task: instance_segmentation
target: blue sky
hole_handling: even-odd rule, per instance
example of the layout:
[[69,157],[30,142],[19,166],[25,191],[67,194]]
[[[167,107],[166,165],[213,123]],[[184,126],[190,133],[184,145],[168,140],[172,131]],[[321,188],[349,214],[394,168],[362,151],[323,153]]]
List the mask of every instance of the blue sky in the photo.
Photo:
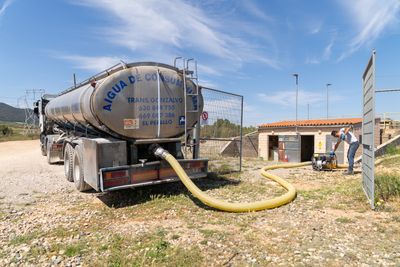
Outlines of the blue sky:
[[[211,87],[244,95],[245,103],[245,125],[253,125],[287,119],[295,119],[295,81],[292,73],[300,73],[299,119],[307,119],[307,104],[310,104],[310,118],[322,118],[326,116],[326,102],[325,83],[331,83],[330,117],[356,116],[361,113],[361,76],[372,50],[377,50],[377,88],[400,87],[400,0],[362,0],[302,1],[298,0],[240,1],[216,0],[212,1],[154,0],[137,1],[125,0],[116,1],[106,0],[41,0],[0,0],[0,101],[15,105],[26,89],[43,88],[50,93],[56,93],[72,85],[72,72],[81,80],[122,60],[129,62],[142,61],[155,61],[172,64],[174,56],[195,57],[199,63],[199,75],[201,83]],[[400,93],[377,95],[377,112],[394,112],[399,111]]]

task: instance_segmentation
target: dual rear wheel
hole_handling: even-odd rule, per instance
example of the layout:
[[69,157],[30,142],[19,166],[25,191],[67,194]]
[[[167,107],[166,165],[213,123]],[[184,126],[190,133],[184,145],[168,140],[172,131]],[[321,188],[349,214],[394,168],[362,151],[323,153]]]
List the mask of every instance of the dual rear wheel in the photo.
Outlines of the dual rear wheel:
[[84,180],[84,174],[83,157],[82,146],[76,144],[74,148],[70,143],[67,143],[64,150],[64,170],[67,181],[73,182],[78,191],[82,192],[90,190],[91,188]]

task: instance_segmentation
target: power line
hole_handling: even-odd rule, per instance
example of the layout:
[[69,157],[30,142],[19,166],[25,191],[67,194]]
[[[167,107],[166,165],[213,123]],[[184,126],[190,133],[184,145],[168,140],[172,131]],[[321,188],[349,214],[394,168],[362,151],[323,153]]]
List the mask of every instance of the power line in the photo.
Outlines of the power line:
[[[26,135],[33,134],[36,132],[38,123],[37,118],[31,105],[40,98],[42,97],[46,90],[42,89],[29,89],[25,91],[25,95],[19,98],[18,101],[21,99],[25,105],[25,113],[24,134]],[[19,106],[19,101],[18,104]]]

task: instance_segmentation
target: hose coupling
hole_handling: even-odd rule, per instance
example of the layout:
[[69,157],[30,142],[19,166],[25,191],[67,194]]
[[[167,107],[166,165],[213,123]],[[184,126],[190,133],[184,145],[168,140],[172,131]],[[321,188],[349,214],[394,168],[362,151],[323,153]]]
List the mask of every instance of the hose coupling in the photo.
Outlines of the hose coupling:
[[169,153],[169,152],[161,147],[161,146],[155,144],[153,145],[152,145],[150,149],[151,149],[153,154],[158,157],[163,159],[167,158],[166,157]]

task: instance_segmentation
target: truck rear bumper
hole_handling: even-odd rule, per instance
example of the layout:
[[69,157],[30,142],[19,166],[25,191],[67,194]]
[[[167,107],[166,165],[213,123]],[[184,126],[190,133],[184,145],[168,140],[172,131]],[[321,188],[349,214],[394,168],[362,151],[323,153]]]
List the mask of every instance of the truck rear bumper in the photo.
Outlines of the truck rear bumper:
[[[178,181],[179,179],[174,171],[166,161],[157,161],[144,164],[145,165],[139,164],[114,167],[101,168],[99,172],[99,187],[102,192],[112,191],[129,188],[165,183]],[[190,178],[193,179],[203,178],[207,176],[208,164],[208,159],[194,159],[190,160],[182,159],[178,161],[185,170]]]

